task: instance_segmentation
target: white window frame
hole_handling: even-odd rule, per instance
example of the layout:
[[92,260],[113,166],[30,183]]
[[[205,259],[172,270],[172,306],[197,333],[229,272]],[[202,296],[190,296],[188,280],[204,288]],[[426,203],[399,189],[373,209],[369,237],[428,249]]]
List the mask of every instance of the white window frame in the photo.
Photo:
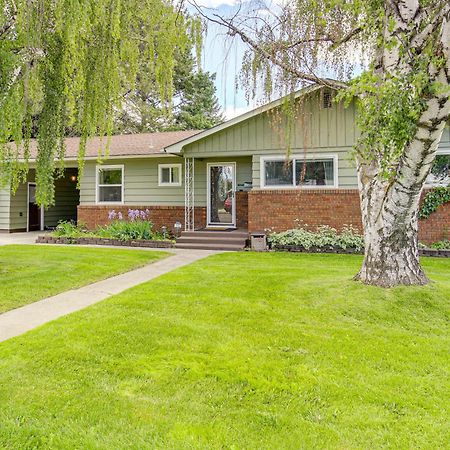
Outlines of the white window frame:
[[[124,164],[119,164],[117,165],[96,165],[96,174],[95,178],[96,180],[96,204],[105,204],[103,205],[112,204],[124,204],[125,199],[124,198],[125,177]],[[114,170],[120,169],[122,173],[122,181],[121,185],[117,184],[99,184],[99,179],[100,169],[116,169]],[[118,187],[119,185],[121,188],[121,202],[110,202],[100,201],[100,195],[99,195],[101,187]]]
[[[278,155],[262,156],[260,159],[260,187],[267,189],[335,189],[339,187],[338,162],[338,154],[294,154],[287,157]],[[316,160],[319,159],[333,159],[333,185],[297,185],[295,166],[294,160],[306,161],[311,160]],[[265,185],[266,174],[265,171],[265,162],[270,161],[286,161],[287,159],[293,163],[293,183],[289,185]]]
[[[176,163],[172,163],[174,164],[159,164],[158,167],[158,186],[163,187],[178,187],[182,185],[182,164]],[[177,182],[163,182],[162,179],[162,169],[168,169],[178,168],[179,172],[179,181]]]
[[[450,157],[450,148],[446,148],[448,149],[438,149],[436,152],[436,156],[441,155],[449,155]],[[430,188],[442,186],[446,186],[446,184],[436,183],[428,183],[426,179],[425,183],[425,187],[428,188]],[[428,176],[430,176],[431,172],[430,173]]]

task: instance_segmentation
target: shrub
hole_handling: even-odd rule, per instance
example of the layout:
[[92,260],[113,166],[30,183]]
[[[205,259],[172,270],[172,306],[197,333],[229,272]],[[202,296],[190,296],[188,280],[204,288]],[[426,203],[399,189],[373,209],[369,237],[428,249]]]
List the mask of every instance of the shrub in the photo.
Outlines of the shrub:
[[162,235],[153,231],[153,226],[152,222],[148,220],[149,214],[148,210],[143,211],[138,209],[135,210],[129,209],[127,215],[128,220],[124,220],[122,213],[113,210],[108,212],[108,217],[111,222],[107,225],[102,227],[98,227],[95,231],[91,232],[86,231],[85,226],[81,224],[77,225],[72,222],[64,221],[60,222],[54,231],[52,236],[59,237],[66,237],[69,241],[81,237],[97,237],[127,241],[128,240],[159,240],[164,239]]
[[77,238],[86,233],[85,232],[82,226],[77,226],[77,224],[72,221],[60,221],[53,232],[53,235],[57,237]]
[[142,239],[147,240],[157,238],[157,234],[152,231],[153,224],[149,221],[143,220],[126,221],[122,220],[116,220],[104,227],[99,227],[96,233],[99,237],[109,238],[123,240],[131,240]]
[[143,240],[149,240],[162,239],[161,235],[153,231],[153,224],[149,219],[150,214],[149,210],[132,209],[128,209],[127,214],[128,220],[124,220],[122,213],[112,210],[108,212],[108,217],[111,222],[106,226],[98,228],[96,234],[100,237],[123,240],[134,240],[138,239]]
[[430,248],[438,250],[450,250],[450,240],[446,239],[439,241],[434,243],[430,245]]
[[311,231],[304,228],[297,228],[278,233],[273,233],[268,237],[268,241],[272,248],[284,246],[296,246],[305,248],[307,250],[313,247],[320,248],[334,248],[362,250],[364,246],[363,238],[353,226],[345,226],[339,234],[335,228],[327,226],[319,226],[315,231]]
[[426,194],[422,205],[419,212],[419,218],[424,219],[428,218],[434,212],[442,205],[450,201],[450,186],[445,187],[441,185],[440,187],[436,187]]

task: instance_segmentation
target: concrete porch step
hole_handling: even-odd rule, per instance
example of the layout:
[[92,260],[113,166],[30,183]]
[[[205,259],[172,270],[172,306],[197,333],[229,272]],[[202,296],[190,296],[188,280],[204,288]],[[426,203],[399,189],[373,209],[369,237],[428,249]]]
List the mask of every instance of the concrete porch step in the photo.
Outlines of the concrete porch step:
[[242,251],[244,248],[244,246],[238,245],[229,244],[207,243],[203,243],[199,242],[195,243],[177,243],[175,244],[175,248],[182,249],[188,249],[211,250],[234,251]]
[[200,230],[196,231],[184,231],[181,233],[181,237],[212,237],[219,238],[224,237],[243,238],[248,239],[248,232],[244,230],[220,231],[216,231],[208,230],[206,231]]
[[205,243],[209,243],[213,244],[214,243],[221,244],[240,245],[245,244],[246,238],[241,237],[227,236],[226,237],[218,236],[186,236],[182,235],[181,237],[177,239],[177,243],[195,243],[200,242]]
[[222,250],[237,251],[242,250],[245,248],[248,237],[248,232],[245,230],[215,231],[217,230],[197,230],[199,231],[182,232],[181,236],[176,240],[175,248],[193,249]]

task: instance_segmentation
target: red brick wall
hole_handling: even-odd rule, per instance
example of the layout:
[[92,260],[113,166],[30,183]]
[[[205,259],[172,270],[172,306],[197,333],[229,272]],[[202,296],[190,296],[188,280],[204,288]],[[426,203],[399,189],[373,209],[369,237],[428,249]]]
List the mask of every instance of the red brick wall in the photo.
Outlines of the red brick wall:
[[[248,227],[250,232],[269,229],[275,231],[281,231],[292,228],[298,224],[312,228],[322,225],[329,225],[339,230],[345,225],[352,225],[361,230],[362,228],[359,197],[358,191],[354,189],[338,189],[322,190],[307,189],[303,190],[255,190],[250,192],[248,196]],[[448,237],[450,225],[450,203],[442,206],[427,219],[419,221],[419,239],[423,242],[430,243]]]
[[[134,205],[80,205],[78,208],[78,223],[82,223],[86,225],[88,229],[94,229],[98,226],[106,225],[109,221],[108,216],[108,212],[112,210],[122,213],[125,218],[129,209],[139,209],[144,210],[148,209],[150,212],[150,219],[153,223],[156,230],[160,230],[162,226],[166,226],[169,230],[173,231],[173,226],[176,221],[180,221],[184,230],[184,206],[156,206]],[[204,227],[206,220],[206,207],[195,207],[195,227]]]
[[298,224],[312,228],[322,225],[329,225],[340,230],[344,224],[353,225],[359,229],[362,228],[358,190],[339,190],[335,189],[319,190],[308,189],[302,190],[290,190],[279,189],[275,190],[254,190],[249,193],[249,232],[270,229],[277,232],[292,228]]
[[236,224],[238,228],[242,228],[247,229],[248,225],[248,192],[238,191],[236,194]]
[[444,239],[450,239],[450,202],[440,206],[435,212],[431,214],[429,218],[419,220],[419,240],[426,243],[432,243]]

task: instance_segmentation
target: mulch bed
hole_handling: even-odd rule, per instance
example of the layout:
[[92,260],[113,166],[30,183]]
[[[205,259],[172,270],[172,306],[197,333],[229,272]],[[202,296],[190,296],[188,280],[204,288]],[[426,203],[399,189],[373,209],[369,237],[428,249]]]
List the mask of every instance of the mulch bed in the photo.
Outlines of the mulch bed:
[[100,238],[88,238],[84,237],[78,238],[70,238],[47,236],[38,236],[36,243],[55,244],[92,245],[122,246],[129,247],[156,248],[170,248],[174,246],[174,242],[167,240],[132,240],[124,241],[116,239]]

